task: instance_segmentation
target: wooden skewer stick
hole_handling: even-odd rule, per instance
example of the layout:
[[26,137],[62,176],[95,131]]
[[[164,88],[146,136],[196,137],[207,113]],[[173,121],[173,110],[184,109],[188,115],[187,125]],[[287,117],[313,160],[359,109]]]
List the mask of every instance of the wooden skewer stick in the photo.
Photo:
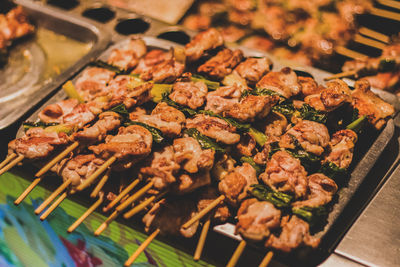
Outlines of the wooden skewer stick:
[[129,266],[133,264],[133,263],[138,257],[147,247],[152,241],[160,232],[160,229],[156,229],[139,247],[128,259],[124,264],[124,266]]
[[273,255],[274,255],[272,251],[269,251],[263,259],[259,266],[260,267],[267,267],[272,259]]
[[15,205],[19,205],[27,196],[37,185],[42,179],[43,178],[37,178],[32,181],[32,182],[25,190],[14,202]]
[[18,155],[15,153],[11,153],[13,154],[8,155],[4,161],[0,163],[0,169],[2,168],[7,164]]
[[72,179],[68,179],[53,192],[35,211],[36,216],[37,215],[41,213],[52,201],[72,183]]
[[129,211],[122,216],[126,219],[128,219],[130,218],[145,208],[152,202],[155,200],[156,196],[151,196],[138,205],[134,207]]
[[117,158],[114,156],[112,156],[105,162],[90,176],[86,179],[85,178],[84,182],[79,185],[76,189],[77,191],[81,191],[91,185],[91,183],[95,181],[105,170],[115,162]]
[[344,78],[349,77],[356,75],[356,71],[349,71],[340,73],[324,78],[325,81],[336,79]]
[[236,266],[237,262],[238,261],[246,246],[246,241],[242,240],[236,249],[234,253],[226,266],[227,267],[232,267]]
[[335,48],[335,52],[341,55],[354,59],[363,59],[368,57],[368,56],[358,52],[352,50],[342,46],[336,46]]
[[1,175],[9,170],[20,162],[24,159],[24,156],[23,155],[19,155],[18,157],[14,159],[0,170],[0,175]]
[[211,221],[209,218],[204,224],[201,232],[197,246],[195,252],[194,256],[194,260],[197,261],[200,259],[205,243],[206,239],[209,229]]
[[399,9],[400,9],[400,2],[392,0],[377,0],[377,2],[383,5],[394,8]]
[[68,194],[69,193],[65,192],[47,209],[40,217],[40,220],[45,220],[51,213],[51,212],[55,210],[68,195]]
[[120,194],[105,207],[104,212],[106,212],[110,210],[112,208],[126,196],[140,181],[139,179],[136,179],[123,190]]
[[370,11],[370,14],[381,17],[388,19],[399,21],[400,21],[400,14],[393,12],[381,9],[376,8],[372,8]]
[[55,157],[43,167],[35,174],[35,177],[40,177],[44,174],[65,157],[77,147],[78,147],[79,143],[75,141],[75,142],[70,145],[63,151]]
[[380,50],[384,49],[386,46],[385,44],[380,42],[363,36],[359,34],[356,34],[354,38],[354,41],[365,45],[368,46],[370,46]]
[[367,36],[371,38],[373,38],[387,44],[390,42],[390,37],[386,35],[376,31],[370,29],[365,27],[361,27],[359,30],[359,33],[363,35]]
[[114,211],[106,220],[106,221],[101,224],[96,230],[94,233],[95,236],[99,236],[108,226],[114,219],[118,217],[119,213],[118,211]]
[[98,200],[87,210],[68,228],[67,232],[70,233],[74,231],[85,219],[101,205],[103,201],[103,195],[101,194]]
[[102,188],[109,178],[111,172],[110,168],[104,175],[98,183],[92,192],[90,196],[92,198],[93,198],[97,197]]
[[209,212],[222,202],[225,198],[225,196],[223,195],[221,195],[207,206],[207,207],[202,210],[197,214],[190,219],[189,221],[182,225],[184,226],[181,226],[185,229],[189,228],[192,224],[199,220],[203,217]]

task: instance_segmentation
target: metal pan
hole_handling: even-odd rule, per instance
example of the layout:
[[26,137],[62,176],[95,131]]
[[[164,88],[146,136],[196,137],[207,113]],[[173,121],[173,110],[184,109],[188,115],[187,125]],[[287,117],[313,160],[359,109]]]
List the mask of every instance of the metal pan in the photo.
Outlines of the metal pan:
[[0,86],[0,103],[2,107],[0,111],[0,129],[5,128],[17,120],[57,88],[69,77],[78,71],[88,62],[97,56],[108,45],[111,35],[97,24],[67,13],[63,11],[24,0],[16,0],[17,4],[22,6],[36,27],[36,32],[33,36],[11,48],[9,62],[0,71],[0,78],[2,82]]
[[[337,201],[333,206],[328,218],[327,223],[321,231],[316,234],[322,238],[321,244],[317,250],[307,250],[299,254],[294,255],[294,257],[278,257],[281,261],[291,264],[288,258],[299,263],[299,261],[314,264],[323,260],[333,249],[338,241],[344,236],[345,230],[338,231],[336,227],[336,223],[347,223],[345,229],[348,229],[357,215],[354,212],[354,218],[341,219],[341,213],[352,201],[352,197],[359,187],[376,161],[377,161],[382,152],[394,135],[394,124],[393,119],[390,119],[384,129],[377,135],[375,140],[368,140],[363,146],[365,151],[361,151],[361,156],[356,157],[350,177],[346,186],[339,191]],[[168,49],[172,46],[176,46],[177,44],[152,37],[143,37],[146,43],[150,47],[164,49]],[[214,231],[240,241],[241,237],[234,234],[234,225],[227,222],[227,224],[215,226]],[[323,83],[323,78],[331,74],[309,67],[305,67],[300,69],[293,68],[296,70],[305,72],[313,76],[319,83]],[[29,118],[29,120],[35,121],[39,112],[44,106],[61,100],[67,97],[65,93],[61,90],[54,96]],[[123,45],[129,40],[125,39],[108,48],[99,58],[105,60],[113,48],[117,48]],[[386,97],[386,93],[378,90],[377,92],[384,98],[393,105],[398,106],[397,98],[391,98],[391,94]],[[266,53],[256,52],[249,49],[242,48],[246,56],[265,56]],[[276,60],[275,58],[271,57],[274,63],[273,70],[280,70],[285,64]],[[18,132],[18,136],[23,134],[22,126]],[[254,247],[261,249],[263,248],[257,245]],[[78,75],[74,80],[80,76]]]

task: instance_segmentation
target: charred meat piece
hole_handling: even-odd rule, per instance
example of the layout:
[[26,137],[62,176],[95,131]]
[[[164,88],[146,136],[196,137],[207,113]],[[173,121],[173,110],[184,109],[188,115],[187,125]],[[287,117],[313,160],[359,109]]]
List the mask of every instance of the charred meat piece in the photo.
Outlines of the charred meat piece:
[[119,49],[113,49],[108,59],[108,63],[115,66],[119,67],[121,69],[126,70],[131,69],[137,66],[139,59],[146,54],[147,50],[146,45],[144,41],[140,39],[131,39],[127,45]]
[[315,248],[319,245],[320,239],[315,237],[311,236],[309,232],[309,224],[296,216],[292,216],[289,220],[289,216],[285,216],[281,222],[282,231],[279,237],[271,235],[264,246],[280,250],[285,252],[289,252],[303,245],[309,246]]
[[259,201],[255,198],[251,198],[243,201],[239,209],[237,214],[238,222],[236,225],[236,233],[241,235],[243,238],[252,240],[256,241],[260,241],[270,236],[270,230],[279,227],[281,214],[280,210],[276,209],[272,203],[264,201]]
[[99,111],[97,107],[91,103],[81,103],[74,107],[73,110],[64,116],[63,115],[62,122],[65,124],[77,127],[77,128],[81,128],[88,123],[92,121],[96,118],[96,113]]
[[234,144],[240,141],[240,135],[236,133],[236,127],[232,126],[225,121],[219,118],[201,114],[200,114],[191,119],[186,120],[186,128],[194,128],[198,130],[202,134],[212,138],[219,142],[227,144]]
[[201,81],[197,82],[187,81],[188,82],[181,81],[174,84],[172,92],[169,96],[170,99],[176,102],[181,105],[187,106],[193,109],[196,109],[200,107],[204,104],[208,90],[208,89],[205,83]]
[[240,156],[252,156],[257,152],[256,147],[257,144],[256,141],[250,134],[247,133],[242,135],[239,142],[236,146],[235,149],[236,153]]
[[180,166],[175,160],[175,156],[174,151],[172,146],[167,146],[163,148],[152,153],[150,157],[146,159],[143,165],[140,169],[139,173],[143,179],[149,179],[154,182],[153,188],[158,191],[155,194],[166,189],[173,183],[177,180],[175,177],[179,170]]
[[138,66],[131,72],[135,74],[146,75],[146,73],[151,72],[152,68],[157,65],[169,60],[173,59],[173,55],[170,51],[166,51],[158,49],[154,49],[150,51],[147,54],[139,60]]
[[237,65],[242,61],[243,57],[243,52],[240,50],[235,50],[233,51],[229,49],[223,49],[222,51],[218,52],[216,56],[213,57],[206,62],[202,65],[198,67],[198,72],[202,73],[214,79],[218,80],[223,79],[226,75],[230,74]]
[[297,143],[306,151],[318,155],[320,155],[324,152],[324,148],[328,145],[330,138],[328,130],[325,125],[316,122],[305,120],[298,123],[293,127],[288,130],[282,137],[278,145],[283,148],[288,148],[295,149]]
[[141,122],[158,129],[164,134],[169,137],[176,137],[180,135],[183,126],[185,122],[185,118],[184,114],[180,111],[174,108],[163,102],[160,102],[155,108],[150,115],[141,115],[131,114],[130,117],[131,120]]
[[140,78],[147,81],[152,80],[156,83],[173,83],[176,79],[182,75],[185,67],[184,65],[180,63],[173,59],[169,60],[161,63],[154,66],[151,70],[141,74]]
[[[372,87],[379,89],[386,90],[390,91],[394,89],[397,89],[399,84],[400,84],[400,71],[395,71],[393,72],[387,72],[377,73],[376,75],[363,77],[365,78],[364,79],[368,80]],[[397,91],[397,96],[398,94],[398,89]]]
[[266,118],[265,131],[265,135],[271,138],[277,138],[282,136],[286,130],[288,126],[288,122],[285,116],[280,113],[275,112],[271,112],[269,116]]
[[288,152],[284,151],[279,151],[274,153],[270,160],[267,164],[266,169],[264,173],[259,176],[263,181],[266,184],[276,191],[285,192],[290,192],[295,194],[296,198],[302,197],[306,195],[307,189],[307,173],[304,168],[301,164],[299,160],[291,156]]
[[298,82],[301,86],[301,91],[303,96],[306,96],[318,94],[321,92],[322,88],[322,87],[319,86],[313,78],[309,77],[298,76]]
[[93,99],[98,96],[104,96],[107,92],[106,86],[112,79],[115,75],[115,73],[106,69],[97,67],[91,67],[84,70],[78,79],[75,84],[76,89],[81,97],[86,101],[89,101]]
[[181,195],[189,193],[201,187],[206,186],[211,184],[211,180],[210,173],[209,171],[201,171],[203,172],[193,173],[184,173],[179,175],[177,179],[177,184],[176,182],[173,186],[173,192],[179,195]]
[[106,137],[107,133],[118,128],[121,124],[121,118],[117,113],[113,112],[104,112],[99,115],[98,121],[91,126],[83,128],[83,130],[75,133],[73,136],[73,139],[82,143],[94,143],[102,140]]
[[190,43],[185,46],[185,52],[186,56],[189,61],[195,61],[202,57],[205,52],[212,50],[223,45],[224,41],[222,36],[219,31],[214,28],[211,28],[208,30],[200,33],[195,36]]
[[38,115],[41,121],[47,123],[60,123],[63,121],[63,117],[67,114],[71,112],[79,103],[80,102],[76,99],[67,99],[54,104],[47,105],[43,110],[42,109]]
[[219,87],[216,91],[208,93],[207,98],[207,103],[205,109],[221,115],[231,117],[241,121],[252,121],[256,118],[263,118],[267,116],[272,106],[278,101],[279,97],[267,95],[263,96],[247,95],[249,96],[242,97],[243,92],[248,89],[241,87],[236,84],[231,86]]
[[353,108],[358,109],[360,116],[366,115],[369,122],[374,125],[377,130],[381,129],[385,124],[388,117],[394,114],[394,107],[391,105],[385,102],[371,91],[369,82],[363,79],[355,82],[355,90],[352,91],[352,96],[353,100],[352,104]]
[[269,72],[257,83],[257,87],[263,89],[270,90],[279,94],[286,98],[289,98],[300,93],[301,91],[301,86],[298,81],[297,75],[291,68],[285,67],[279,72]]
[[45,158],[50,155],[51,152],[58,147],[68,144],[69,140],[68,136],[62,132],[58,133],[54,132],[47,132],[45,129],[37,127],[38,128],[32,128],[27,131],[24,136],[11,141],[8,145],[9,154],[14,152],[18,154],[23,156],[28,159],[38,159]]
[[260,58],[248,58],[237,66],[235,70],[240,76],[246,80],[249,85],[255,85],[266,73],[270,71],[270,67],[272,63],[268,58],[264,57]]
[[78,155],[72,158],[62,160],[56,167],[56,173],[62,177],[64,182],[67,180],[72,180],[71,187],[75,188],[78,186],[87,178],[95,172],[104,162],[104,160],[96,157],[94,154],[88,154],[86,155]]
[[[197,208],[200,211],[204,209],[209,206],[210,203],[219,197],[218,191],[213,187],[212,186],[208,186],[203,188],[200,192],[198,197]],[[228,218],[232,215],[226,203],[222,202],[214,209],[213,209],[211,217],[214,222],[219,223],[223,223],[228,220]]]
[[152,136],[150,132],[143,127],[136,125],[131,125],[131,126],[119,128],[118,134],[114,136],[110,135],[106,136],[105,142],[95,146],[89,146],[89,150],[93,151],[95,154],[104,159],[108,159],[112,156],[114,156],[120,161],[128,163],[125,167],[129,167],[137,161],[141,159],[150,154],[152,145]]
[[193,237],[196,232],[199,224],[198,220],[187,229],[183,229],[181,226],[197,213],[197,209],[194,201],[187,198],[183,199],[184,198],[169,198],[168,200],[164,199],[156,203],[150,210],[143,218],[143,222],[145,225],[145,231],[148,232],[153,229],[160,229],[161,233],[165,235],[171,235],[175,236],[180,235],[187,238]]
[[292,205],[297,208],[304,207],[304,206],[309,207],[315,207],[322,206],[329,203],[332,199],[333,195],[335,194],[338,189],[337,183],[331,179],[321,173],[316,173],[308,176],[308,186],[309,192],[306,197],[306,200],[294,202]]
[[333,134],[331,139],[329,143],[329,153],[323,162],[331,162],[340,168],[345,169],[349,167],[352,161],[354,148],[355,144],[357,140],[357,135],[353,130],[344,129],[346,130],[341,130]]
[[28,18],[26,14],[21,6],[18,6],[13,9],[9,11],[6,15],[0,14],[0,49],[3,49],[10,45],[14,40],[30,34],[35,30],[35,27],[28,22]]
[[248,195],[247,191],[250,186],[254,184],[258,184],[258,182],[255,169],[251,165],[244,162],[242,166],[238,166],[231,172],[225,176],[218,186],[220,193],[226,196],[228,202],[233,205],[236,206]]
[[209,170],[212,168],[214,161],[214,157],[215,151],[211,149],[207,149],[203,150],[197,140],[191,137],[187,137],[183,138],[175,139],[173,143],[173,147],[175,152],[175,159],[177,163],[181,165],[183,169],[189,173],[196,173],[200,171]]
[[344,81],[337,79],[326,84],[327,87],[322,89],[320,93],[308,96],[304,99],[306,103],[318,110],[329,112],[336,109],[341,106],[345,103],[351,103],[352,100],[350,88],[348,86]]
[[183,25],[185,27],[191,30],[197,31],[201,31],[209,29],[211,24],[211,19],[209,16],[198,14],[190,14],[184,18]]

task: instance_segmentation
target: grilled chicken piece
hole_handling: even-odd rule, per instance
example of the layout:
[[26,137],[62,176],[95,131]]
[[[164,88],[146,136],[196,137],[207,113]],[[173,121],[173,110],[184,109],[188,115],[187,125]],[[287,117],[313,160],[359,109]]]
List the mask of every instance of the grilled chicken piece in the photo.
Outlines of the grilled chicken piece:
[[278,101],[279,97],[277,96],[261,96],[249,95],[245,97],[241,97],[243,92],[248,89],[242,87],[235,84],[231,86],[220,87],[216,91],[208,93],[207,98],[207,103],[205,109],[221,115],[231,117],[243,122],[248,121],[252,121],[256,118],[263,118],[267,116],[272,106]]
[[63,116],[62,121],[65,124],[77,127],[77,128],[81,128],[88,123],[94,120],[96,117],[97,112],[99,111],[97,107],[94,104],[96,103],[81,103],[74,107],[72,111],[67,114]]
[[270,138],[277,138],[282,136],[286,130],[288,126],[288,122],[285,116],[280,113],[275,112],[271,112],[269,116],[266,118],[265,131],[264,131],[266,136]]
[[323,88],[317,84],[315,80],[313,78],[309,77],[298,76],[298,82],[301,86],[301,91],[303,96],[315,95],[320,93]]
[[313,121],[303,120],[298,123],[293,127],[288,130],[282,137],[279,142],[279,146],[283,148],[289,148],[293,149],[296,148],[296,142],[306,151],[317,155],[321,155],[324,151],[324,148],[328,145],[330,138],[328,130],[325,125]]
[[288,67],[284,67],[280,72],[270,72],[265,75],[256,85],[258,88],[270,90],[275,92],[281,95],[286,98],[289,98],[300,93],[301,91],[301,84],[299,84],[297,75],[293,70]]
[[[392,72],[387,72],[377,73],[376,75],[363,77],[367,80],[373,88],[381,89],[382,90],[386,90],[390,91],[394,89],[397,89],[399,84],[400,84],[400,71],[396,71]],[[396,94],[399,95],[398,90],[397,90]]]
[[259,176],[263,181],[266,184],[276,191],[285,192],[290,192],[295,194],[296,198],[299,198],[305,196],[307,191],[307,173],[304,168],[301,164],[299,160],[291,156],[288,152],[284,151],[278,151],[272,155],[271,159],[267,164],[266,169],[264,173]]
[[268,51],[272,50],[275,45],[275,43],[269,39],[263,36],[256,35],[252,35],[241,42],[242,45],[248,48],[249,48],[265,52],[270,52]]
[[185,27],[191,30],[196,31],[203,31],[209,29],[211,25],[211,17],[205,15],[197,14],[190,14],[184,18],[183,25]]
[[236,206],[248,195],[247,191],[252,184],[258,184],[258,182],[255,169],[251,165],[244,162],[242,166],[238,166],[231,172],[225,176],[218,186],[220,193],[226,196],[227,201],[234,206]]
[[99,120],[91,126],[83,128],[83,130],[75,133],[73,136],[73,139],[81,143],[94,143],[102,140],[106,137],[107,133],[118,128],[121,124],[121,117],[117,113],[113,112],[104,112],[99,115]]
[[212,50],[223,45],[224,41],[222,36],[216,28],[211,28],[206,31],[200,33],[195,36],[190,43],[185,46],[185,55],[189,61],[195,61],[201,58],[205,52]]
[[237,66],[235,70],[240,76],[246,80],[249,85],[255,85],[266,73],[270,71],[272,63],[268,58],[264,57],[260,58],[248,58]]
[[8,12],[6,15],[0,14],[0,49],[3,49],[10,45],[11,45],[12,41],[32,33],[36,28],[28,22],[27,14],[26,14],[21,6],[17,6]]
[[78,155],[72,158],[68,159],[64,159],[59,163],[57,165],[53,170],[55,170],[57,174],[61,176],[64,182],[67,180],[72,180],[71,187],[75,188],[78,186],[86,179],[96,171],[104,162],[104,160],[97,157],[93,154],[88,154],[86,155]]
[[154,109],[150,115],[142,115],[130,114],[130,119],[134,121],[138,121],[154,127],[160,130],[164,134],[169,137],[176,137],[180,135],[183,126],[185,122],[185,115],[180,111],[174,108],[163,102],[160,102]]
[[68,136],[62,132],[58,133],[54,132],[47,132],[44,128],[35,127],[37,128],[32,128],[26,131],[25,135],[23,137],[12,140],[8,145],[8,150],[10,154],[14,152],[18,154],[23,156],[28,159],[38,159],[45,158],[50,155],[51,152],[58,147],[68,144],[69,140]]
[[42,109],[38,115],[39,119],[43,122],[48,123],[60,123],[63,121],[63,117],[67,114],[71,112],[79,103],[78,99],[74,99],[70,98],[71,99],[64,100],[54,104],[47,105],[43,110]]
[[122,103],[129,109],[135,106],[140,105],[152,99],[150,94],[153,84],[151,83],[138,83],[135,77],[127,75],[120,75],[113,79],[110,83],[107,88],[108,93],[111,97],[109,107],[117,106]]
[[363,79],[361,79],[355,83],[355,90],[352,91],[352,97],[353,99],[352,104],[353,108],[357,108],[360,116],[366,115],[369,122],[374,125],[377,130],[381,129],[385,124],[387,118],[394,114],[394,107],[391,105],[385,102],[371,91],[369,82]]
[[234,144],[240,141],[240,135],[236,133],[236,127],[232,126],[224,120],[219,118],[201,114],[200,114],[191,119],[186,120],[186,128],[194,128],[198,130],[202,134],[214,139],[219,142],[227,144]]
[[131,72],[135,74],[146,75],[148,75],[146,73],[151,71],[153,67],[166,61],[173,59],[173,55],[170,51],[166,51],[158,49],[154,49],[150,51],[144,56],[144,57],[139,60],[138,66]]
[[235,149],[236,153],[240,156],[252,156],[257,152],[256,147],[257,144],[256,141],[250,134],[247,133],[242,135],[239,142],[236,146]]
[[338,79],[327,83],[326,84],[327,87],[322,89],[320,93],[312,95],[305,97],[304,101],[311,106],[318,110],[329,112],[336,109],[341,106],[345,103],[351,103],[352,99],[351,95],[351,91],[347,84],[343,81]]
[[109,57],[107,62],[112,65],[119,67],[120,69],[127,70],[131,69],[137,66],[139,59],[145,55],[147,51],[146,43],[141,39],[131,39],[127,45],[119,49],[113,49]]
[[147,81],[151,80],[155,82],[156,83],[173,83],[176,79],[182,75],[185,67],[184,65],[180,63],[173,59],[170,59],[154,66],[152,69],[140,75],[140,78]]
[[307,207],[315,207],[322,206],[329,203],[334,195],[338,189],[337,184],[331,179],[321,173],[316,173],[308,176],[308,184],[309,192],[306,197],[306,200],[294,202],[291,206],[298,208],[306,206]]
[[93,99],[98,96],[102,96],[106,94],[107,90],[106,88],[108,83],[112,80],[115,75],[115,73],[106,69],[97,67],[91,67],[84,70],[78,79],[75,84],[76,89],[79,94],[85,101],[89,101]]
[[[210,205],[210,203],[219,197],[218,191],[212,186],[208,186],[203,188],[200,192],[198,197],[197,208],[200,211],[204,209]],[[226,222],[231,215],[231,213],[226,203],[225,202],[221,202],[220,204],[215,207],[211,212],[211,218],[214,222],[218,223],[222,223]]]
[[357,135],[353,130],[344,129],[346,130],[341,130],[333,134],[331,139],[329,143],[329,153],[323,162],[323,163],[327,162],[331,162],[340,168],[345,169],[349,167],[352,161],[354,148],[355,144],[357,140]]
[[208,90],[208,89],[205,83],[201,81],[197,82],[188,81],[186,82],[181,81],[174,84],[172,92],[169,96],[170,99],[176,102],[181,105],[187,106],[193,109],[196,109],[200,107],[204,104]]
[[140,169],[139,174],[143,179],[149,179],[154,182],[153,188],[157,191],[151,193],[158,193],[167,189],[172,183],[177,182],[175,177],[179,170],[180,166],[175,160],[175,156],[174,151],[172,146],[167,146],[159,150],[153,152],[150,157],[146,159],[143,165]]
[[204,171],[209,170],[212,168],[214,161],[214,157],[215,151],[211,149],[207,149],[203,150],[197,140],[191,137],[187,137],[183,138],[175,139],[173,143],[173,147],[175,152],[175,161],[182,166],[183,169],[189,173],[196,173],[200,171]]
[[254,198],[243,200],[237,214],[238,222],[236,225],[236,234],[240,234],[243,238],[248,239],[255,241],[260,241],[270,236],[270,230],[279,227],[281,214],[280,210],[276,209],[272,203],[264,201],[259,201]]
[[104,159],[108,159],[112,156],[114,156],[125,165],[121,168],[126,168],[130,167],[137,161],[141,159],[150,154],[153,140],[152,135],[148,130],[143,127],[136,125],[131,125],[131,126],[119,128],[118,134],[114,136],[109,135],[105,138],[105,142],[95,146],[89,146],[89,150],[93,151],[95,154]]
[[201,171],[203,172],[193,173],[188,173],[190,174],[184,173],[182,174],[177,177],[177,183],[174,184],[173,187],[172,191],[177,194],[180,195],[186,194],[192,192],[197,189],[201,187],[206,186],[211,184],[211,180],[210,173],[209,171]]
[[223,37],[224,41],[228,43],[235,43],[247,34],[246,30],[233,25],[228,25],[230,26],[220,27],[219,30],[220,32]]
[[143,218],[143,222],[145,225],[145,231],[148,232],[154,229],[160,229],[160,232],[165,235],[175,235],[173,236],[181,235],[184,237],[188,238],[192,237],[196,233],[199,223],[198,221],[193,224],[187,229],[183,229],[181,226],[197,213],[197,209],[195,204],[193,200],[186,198],[188,197],[183,198],[177,197],[179,198],[169,198],[168,200],[164,199],[156,203],[150,210]]
[[236,66],[242,61],[243,57],[243,52],[240,50],[235,50],[233,51],[227,48],[217,53],[217,55],[206,61],[203,65],[199,66],[197,71],[206,75],[214,79],[221,80],[227,75],[231,73]]
[[309,232],[309,224],[306,222],[293,215],[289,220],[289,216],[283,217],[281,223],[282,231],[279,237],[272,235],[270,237],[267,241],[265,245],[267,247],[274,248],[285,252],[289,252],[303,245],[309,246],[315,248],[319,245],[320,239],[315,237],[311,236]]

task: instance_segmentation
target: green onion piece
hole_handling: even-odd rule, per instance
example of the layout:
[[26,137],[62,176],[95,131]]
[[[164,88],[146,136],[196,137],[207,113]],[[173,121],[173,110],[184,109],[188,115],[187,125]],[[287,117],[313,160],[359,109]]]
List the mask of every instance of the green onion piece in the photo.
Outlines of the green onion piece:
[[323,124],[325,124],[327,120],[327,115],[324,113],[319,111],[307,104],[303,104],[299,111],[300,111],[300,116],[302,119],[317,122]]
[[227,118],[208,110],[199,110],[198,113],[215,117],[219,118],[225,121],[232,126],[236,128],[237,132],[242,133],[250,131],[251,125],[249,124],[240,123],[235,120],[231,118]]
[[273,190],[269,187],[265,185],[257,184],[251,185],[252,189],[249,190],[249,193],[256,198],[261,201],[266,201],[270,202],[279,208],[289,208],[291,203],[293,199],[293,196],[280,192],[275,191]]
[[122,70],[118,67],[108,63],[101,60],[97,60],[95,61],[90,63],[90,65],[98,67],[103,68],[116,73],[117,75],[126,74],[126,71]]
[[226,149],[222,147],[212,139],[200,133],[197,129],[191,128],[186,130],[185,129],[185,134],[189,135],[191,137],[195,138],[199,143],[203,149],[213,149],[214,151],[223,153],[226,152]]
[[257,176],[263,172],[265,168],[264,167],[264,166],[259,165],[256,163],[254,161],[252,157],[244,156],[240,158],[240,162],[244,163],[248,163],[249,164],[256,170]]
[[70,135],[76,131],[75,127],[68,125],[62,124],[58,124],[60,125],[55,125],[49,126],[44,129],[45,132],[53,132],[60,133],[62,132],[68,135]]
[[152,101],[156,103],[158,103],[162,101],[163,99],[163,95],[165,94],[169,94],[172,90],[172,84],[154,84],[151,90]]
[[202,81],[203,82],[207,85],[208,89],[208,90],[213,91],[217,90],[220,86],[220,84],[219,82],[211,81],[200,75],[195,75],[195,74],[191,76],[191,81],[196,82]]
[[29,130],[29,129],[38,127],[42,128],[46,128],[52,126],[56,126],[60,124],[58,123],[47,123],[40,121],[36,122],[32,122],[26,121],[24,122],[23,123],[23,127],[25,131]]
[[79,94],[76,89],[74,85],[71,81],[67,81],[62,87],[65,92],[68,96],[68,97],[72,99],[76,99],[81,103],[85,102],[84,101],[83,99]]
[[138,125],[143,127],[147,129],[151,133],[153,138],[153,142],[157,143],[161,143],[165,140],[164,139],[162,132],[158,129],[154,127],[148,125],[144,123],[135,121],[130,121],[124,124],[127,126],[132,125]]
[[320,206],[318,207],[310,207],[292,208],[292,213],[296,215],[306,221],[311,225],[315,225],[320,222],[326,217],[328,213],[325,207],[324,206]]
[[252,127],[249,130],[249,134],[254,138],[258,145],[262,146],[266,143],[267,139],[267,136],[263,133]]
[[187,117],[191,117],[196,115],[197,113],[198,112],[190,108],[186,107],[183,106],[175,102],[168,97],[168,93],[164,93],[162,96],[162,102],[164,102],[168,104],[168,105],[177,109],[184,113]]
[[128,120],[129,118],[129,113],[125,105],[123,104],[119,104],[121,105],[118,105],[114,107],[109,110],[110,111],[114,112],[121,116],[124,120]]
[[362,129],[367,118],[365,115],[360,117],[348,125],[347,124],[346,129],[352,130],[357,133],[359,133]]
[[341,179],[347,175],[347,170],[343,168],[338,167],[335,163],[331,162],[325,162],[321,167],[320,171],[319,172],[324,174],[329,177],[337,181]]

